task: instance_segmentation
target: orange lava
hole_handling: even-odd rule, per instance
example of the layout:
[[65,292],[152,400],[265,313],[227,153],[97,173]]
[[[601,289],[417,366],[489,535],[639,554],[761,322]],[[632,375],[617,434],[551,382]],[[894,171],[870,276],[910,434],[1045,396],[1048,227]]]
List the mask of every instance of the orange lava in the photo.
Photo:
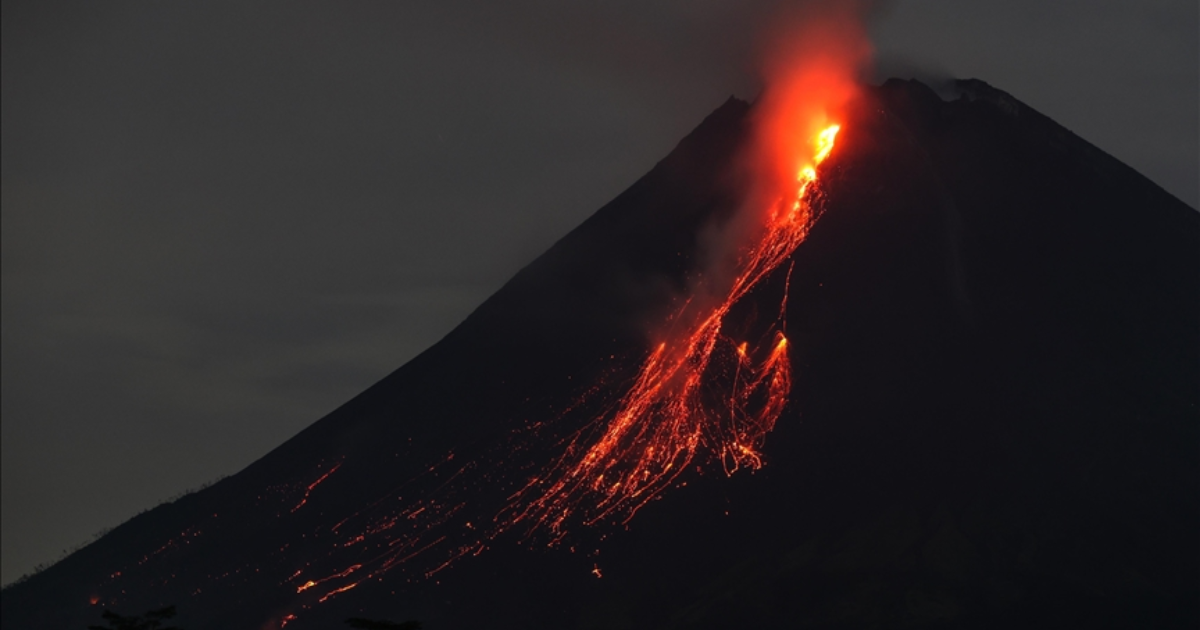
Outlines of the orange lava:
[[299,503],[292,508],[291,512],[295,512],[305,505],[313,490],[341,467],[341,462],[339,462],[313,482],[307,486],[304,494]]
[[[676,332],[657,345],[644,362],[631,389],[624,395],[599,438],[587,445],[579,435],[549,475],[533,481],[521,494],[534,495],[514,517],[513,523],[528,519],[561,537],[567,520],[577,516],[587,525],[614,517],[624,521],[671,484],[704,447],[716,456],[729,474],[743,467],[762,467],[761,445],[783,411],[792,383],[787,341],[778,323],[771,346],[759,353],[723,334],[731,309],[782,264],[805,239],[818,214],[815,186],[818,165],[830,155],[840,126],[833,124],[820,129],[811,143],[809,158],[800,162],[791,194],[778,200],[769,212],[759,238],[739,256],[735,276],[714,306],[698,298],[689,299],[668,319]],[[727,355],[736,363],[730,390],[718,398],[710,395],[720,378],[711,367],[715,357]]]

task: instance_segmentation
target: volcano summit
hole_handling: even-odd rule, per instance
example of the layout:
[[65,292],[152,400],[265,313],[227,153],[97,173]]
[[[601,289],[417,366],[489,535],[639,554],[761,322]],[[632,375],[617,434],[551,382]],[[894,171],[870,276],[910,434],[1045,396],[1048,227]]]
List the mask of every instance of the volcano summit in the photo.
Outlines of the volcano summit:
[[[948,102],[919,82],[892,80],[849,101],[825,145],[814,145],[812,178],[781,205],[748,203],[766,197],[746,168],[756,108],[730,98],[654,169],[514,277],[442,341],[244,470],[204,490],[144,513],[43,572],[2,591],[5,628],[84,628],[108,608],[127,614],[174,604],[183,629],[336,628],[348,617],[419,619],[429,630],[471,628],[1196,627],[1200,620],[1200,281],[1200,214],[1147,179],[1000,90],[974,80],[956,82]],[[787,231],[778,238],[744,213],[758,207]]]

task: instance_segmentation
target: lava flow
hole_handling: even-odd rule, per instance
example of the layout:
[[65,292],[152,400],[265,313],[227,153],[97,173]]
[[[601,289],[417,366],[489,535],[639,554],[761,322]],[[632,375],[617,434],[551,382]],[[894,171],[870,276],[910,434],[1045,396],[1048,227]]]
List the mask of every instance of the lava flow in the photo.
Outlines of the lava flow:
[[[730,312],[739,301],[780,266],[805,239],[819,213],[818,166],[831,153],[840,126],[833,124],[821,129],[812,142],[810,158],[798,168],[793,193],[776,201],[766,219],[759,238],[738,257],[736,273],[715,304],[696,298],[689,299],[668,319],[674,331],[647,356],[631,389],[622,398],[597,439],[587,445],[579,433],[549,474],[533,480],[516,498],[521,507],[512,522],[529,519],[537,527],[548,527],[556,539],[562,536],[567,519],[578,516],[587,525],[614,517],[624,522],[677,478],[703,447],[719,459],[728,475],[741,467],[761,468],[760,448],[785,407],[791,386],[791,368],[780,313],[770,347],[759,354],[723,334]],[[714,359],[728,355],[734,363],[732,383],[719,383],[721,370],[713,368]],[[716,398],[710,392],[724,384],[729,391]]]

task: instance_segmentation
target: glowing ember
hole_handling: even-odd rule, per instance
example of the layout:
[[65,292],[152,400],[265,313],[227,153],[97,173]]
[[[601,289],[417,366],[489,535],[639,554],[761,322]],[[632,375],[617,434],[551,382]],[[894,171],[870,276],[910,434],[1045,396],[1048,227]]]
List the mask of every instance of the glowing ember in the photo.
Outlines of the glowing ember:
[[308,580],[297,588],[297,593],[302,592],[317,585],[334,579],[346,577],[357,570],[363,567],[361,564],[355,564],[345,570],[318,580]]
[[[772,346],[756,361],[746,342],[737,343],[722,333],[732,307],[784,262],[806,237],[818,213],[813,186],[817,179],[817,167],[831,153],[840,126],[833,124],[821,130],[813,141],[811,161],[800,166],[794,194],[775,203],[758,240],[739,257],[736,275],[714,307],[693,297],[668,319],[679,331],[657,345],[645,361],[634,384],[611,417],[598,440],[589,445],[573,442],[548,476],[533,480],[516,498],[522,505],[512,522],[528,519],[561,537],[566,520],[577,515],[588,525],[613,516],[625,521],[675,480],[703,447],[717,456],[728,474],[742,467],[761,468],[760,448],[787,403],[792,380],[785,335],[777,328]],[[709,395],[720,377],[709,368],[715,357],[727,353],[737,362],[729,392],[718,402]]]

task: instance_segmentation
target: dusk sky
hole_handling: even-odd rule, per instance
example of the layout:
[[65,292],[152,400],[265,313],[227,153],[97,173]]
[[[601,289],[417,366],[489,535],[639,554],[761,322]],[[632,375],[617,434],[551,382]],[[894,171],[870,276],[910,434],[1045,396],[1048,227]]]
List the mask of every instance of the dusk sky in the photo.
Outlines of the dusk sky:
[[[604,8],[547,0],[510,2],[247,3],[243,2],[71,3],[4,2],[2,44],[2,455],[0,581],[6,583],[171,496],[241,469],[438,340],[526,263],[647,171],[730,94],[751,100],[758,92],[754,36],[778,1],[608,2]],[[1200,205],[1200,17],[1195,0],[988,1],[914,0],[886,3],[868,12],[878,59],[875,77],[979,78],[1003,89],[1139,171],[1194,208]]]

